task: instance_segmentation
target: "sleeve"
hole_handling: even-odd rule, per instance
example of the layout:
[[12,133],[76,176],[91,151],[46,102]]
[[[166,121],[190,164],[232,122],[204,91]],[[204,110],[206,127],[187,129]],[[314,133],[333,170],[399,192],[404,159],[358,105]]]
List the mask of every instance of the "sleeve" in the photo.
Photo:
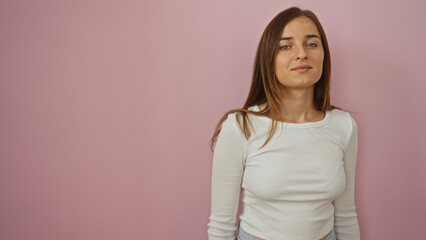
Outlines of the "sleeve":
[[235,240],[235,235],[238,206],[241,188],[242,174],[243,176],[246,147],[246,140],[236,123],[235,114],[230,114],[227,119],[223,122],[221,131],[217,140],[213,157],[211,195],[211,213],[208,225],[208,240]]
[[349,115],[350,121],[350,132],[344,155],[344,166],[346,177],[346,187],[344,193],[338,199],[334,200],[333,204],[335,208],[334,221],[336,236],[338,240],[360,240],[360,232],[357,218],[357,214],[355,210],[355,171],[357,158],[358,142],[357,124],[353,118]]

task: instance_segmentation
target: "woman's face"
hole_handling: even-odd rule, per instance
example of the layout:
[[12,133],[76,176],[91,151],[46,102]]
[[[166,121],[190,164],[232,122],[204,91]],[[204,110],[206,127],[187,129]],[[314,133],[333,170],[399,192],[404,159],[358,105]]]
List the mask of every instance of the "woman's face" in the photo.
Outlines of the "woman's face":
[[278,80],[285,89],[290,89],[313,88],[314,84],[320,79],[322,73],[324,57],[324,52],[320,35],[313,21],[307,17],[302,16],[294,19],[285,26],[281,39],[279,42],[279,49],[275,58],[275,73]]

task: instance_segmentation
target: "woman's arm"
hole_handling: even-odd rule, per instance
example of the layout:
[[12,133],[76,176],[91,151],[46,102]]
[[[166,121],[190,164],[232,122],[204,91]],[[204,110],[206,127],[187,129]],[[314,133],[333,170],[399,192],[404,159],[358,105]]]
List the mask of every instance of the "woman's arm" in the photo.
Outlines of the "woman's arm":
[[357,129],[357,125],[354,119],[348,114],[350,119],[350,124],[349,128],[350,130],[349,140],[348,140],[344,155],[344,166],[346,177],[346,187],[344,192],[342,196],[341,196],[333,202],[335,209],[335,222],[334,220],[336,235],[338,240],[360,240],[360,232],[357,218],[357,214],[355,210],[355,200],[354,196],[355,186],[355,172],[357,157],[358,144]]
[[208,232],[209,240],[235,240],[236,222],[242,177],[244,169],[244,164],[246,148],[246,141],[236,123],[235,114],[230,114],[227,119],[223,122],[221,131],[218,137],[216,144],[213,158],[211,194],[211,214],[208,225]]

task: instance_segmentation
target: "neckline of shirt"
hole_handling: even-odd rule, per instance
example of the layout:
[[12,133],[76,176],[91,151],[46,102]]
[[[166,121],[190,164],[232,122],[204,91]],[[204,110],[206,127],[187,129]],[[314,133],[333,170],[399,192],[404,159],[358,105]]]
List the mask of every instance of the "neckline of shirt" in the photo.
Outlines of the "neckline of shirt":
[[[332,116],[331,112],[332,110],[330,111],[325,111],[325,117],[322,119],[318,121],[302,123],[291,123],[278,121],[277,127],[284,126],[282,127],[289,128],[304,128],[317,127],[321,127],[325,125],[330,121]],[[266,116],[261,116],[251,115],[263,121],[264,122],[271,123],[272,119]],[[255,105],[251,107],[248,109],[250,110],[259,112],[260,110],[258,105]]]

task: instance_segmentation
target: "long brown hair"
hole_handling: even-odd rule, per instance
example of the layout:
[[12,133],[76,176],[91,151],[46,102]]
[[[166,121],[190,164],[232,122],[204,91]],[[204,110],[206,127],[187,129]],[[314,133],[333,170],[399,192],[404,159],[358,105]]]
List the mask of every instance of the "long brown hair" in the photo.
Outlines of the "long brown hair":
[[[261,147],[265,146],[271,139],[276,129],[277,121],[283,121],[283,117],[279,108],[281,96],[279,82],[275,76],[275,70],[274,63],[278,48],[278,44],[285,26],[292,20],[298,17],[304,16],[310,18],[316,26],[320,34],[324,53],[324,58],[322,74],[319,80],[314,86],[314,105],[316,109],[323,112],[337,108],[330,104],[330,85],[331,63],[328,44],[325,33],[318,19],[313,12],[295,7],[293,7],[283,11],[273,18],[265,29],[259,42],[253,68],[253,73],[251,85],[247,100],[242,108],[232,109],[225,113],[216,126],[214,133],[210,141],[211,150],[213,150],[223,123],[231,113],[237,113],[236,117],[238,125],[246,138],[248,140],[252,133],[253,127],[248,116],[249,113],[257,116],[268,116],[273,119],[268,138]],[[265,108],[259,112],[248,110],[252,106],[261,104],[266,103]]]

